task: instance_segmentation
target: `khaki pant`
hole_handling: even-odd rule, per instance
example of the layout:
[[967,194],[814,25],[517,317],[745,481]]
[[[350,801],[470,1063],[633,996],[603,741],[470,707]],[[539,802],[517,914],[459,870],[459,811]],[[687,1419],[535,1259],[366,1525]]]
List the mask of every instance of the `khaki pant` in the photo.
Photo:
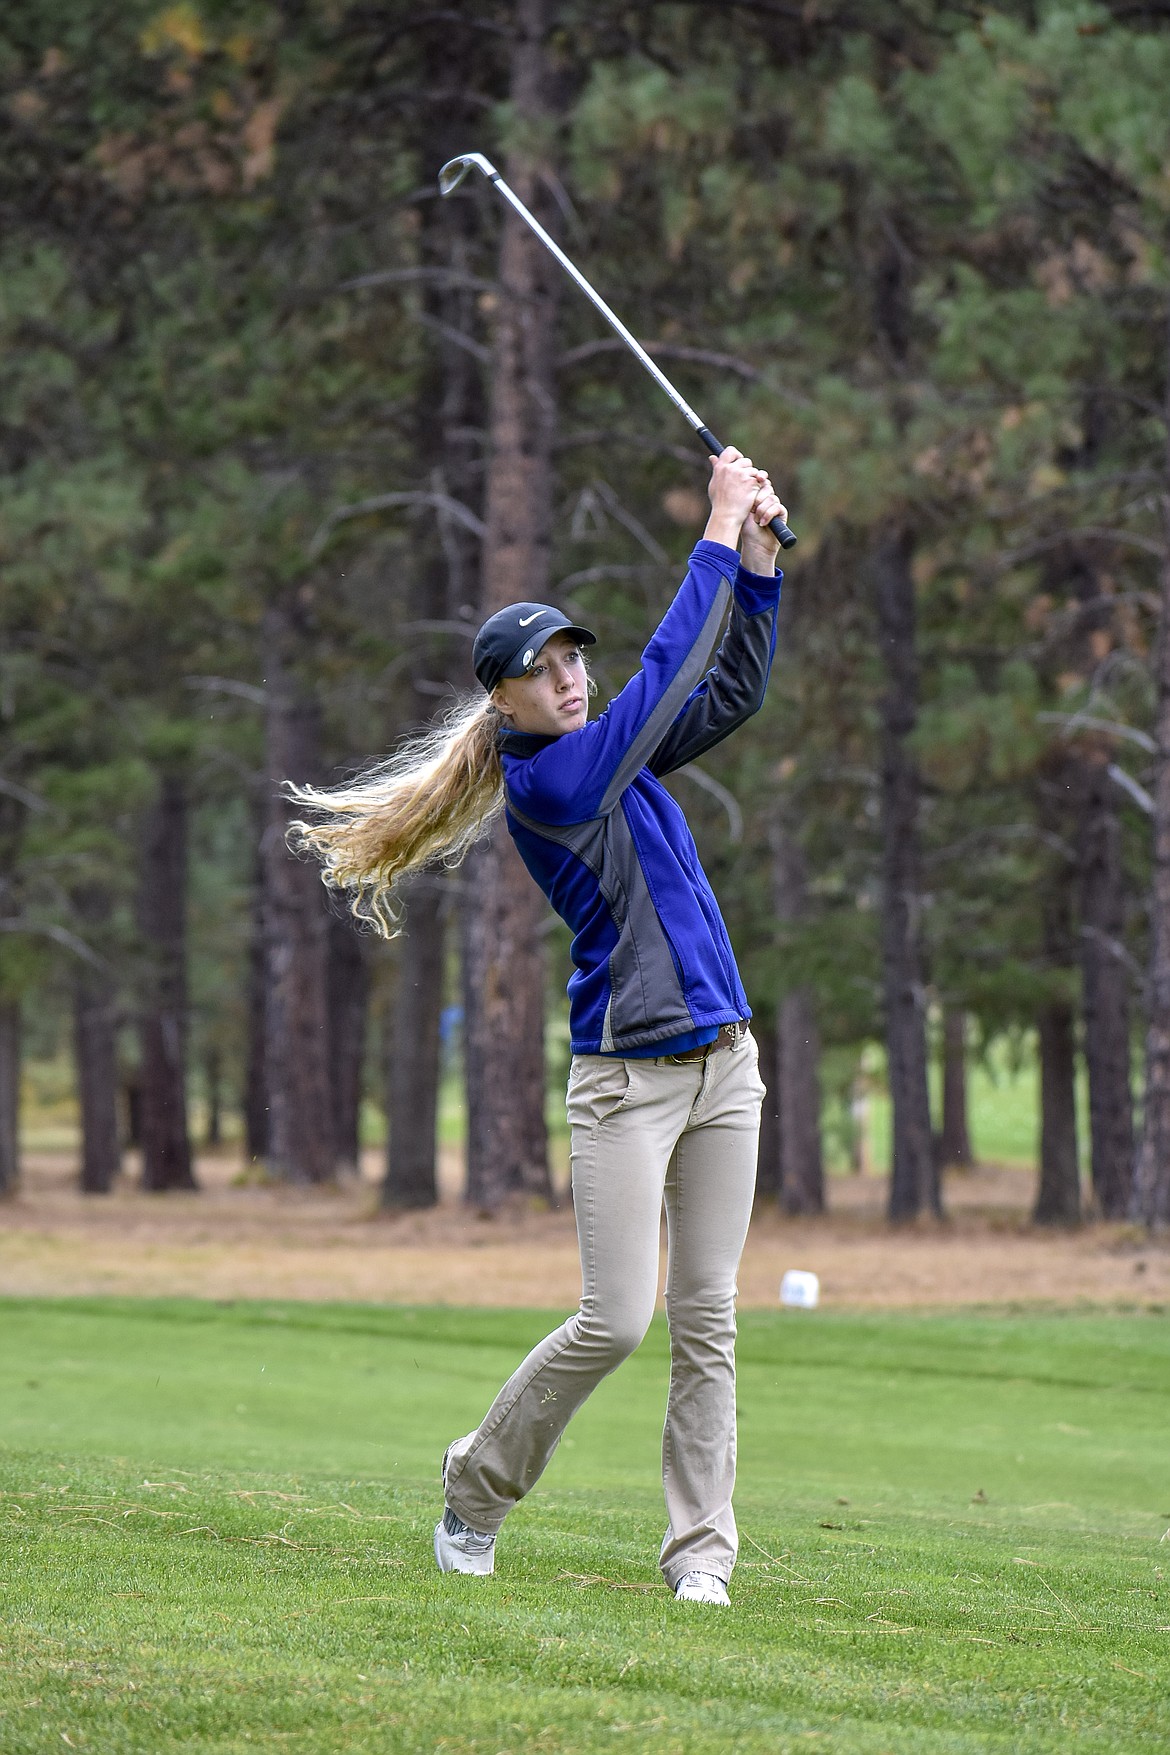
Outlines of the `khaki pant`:
[[753,1202],[762,1087],[755,1044],[748,1033],[737,1047],[685,1064],[598,1056],[574,1057],[568,1088],[573,1190],[582,1269],[582,1295],[578,1311],[531,1352],[497,1397],[478,1429],[450,1447],[446,1502],[472,1528],[490,1534],[539,1479],[569,1421],[599,1382],[637,1348],[650,1323],[657,1295],[661,1212],[665,1200],[668,1240],[666,1300],[671,1346],[671,1372],[663,1446],[663,1482],[669,1520],[659,1562],[669,1585],[694,1568],[728,1579],[737,1555],[737,1533],[731,1502],[735,1472],[735,1279]]

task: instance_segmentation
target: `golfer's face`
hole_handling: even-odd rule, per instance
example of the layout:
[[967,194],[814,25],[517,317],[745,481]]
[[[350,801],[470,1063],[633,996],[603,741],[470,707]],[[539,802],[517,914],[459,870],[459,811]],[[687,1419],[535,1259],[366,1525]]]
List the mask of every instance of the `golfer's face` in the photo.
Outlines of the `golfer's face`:
[[538,653],[532,666],[523,677],[506,679],[496,690],[497,704],[513,729],[534,735],[557,736],[580,729],[587,720],[588,680],[581,652],[571,637],[565,634],[556,634],[549,639]]

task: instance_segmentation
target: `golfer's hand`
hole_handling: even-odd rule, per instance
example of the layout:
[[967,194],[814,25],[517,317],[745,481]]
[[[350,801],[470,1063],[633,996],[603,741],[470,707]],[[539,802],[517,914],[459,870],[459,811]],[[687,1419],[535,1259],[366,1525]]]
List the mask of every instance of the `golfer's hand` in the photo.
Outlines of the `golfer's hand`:
[[755,469],[750,459],[729,445],[718,457],[713,458],[708,492],[712,510],[704,534],[705,538],[735,549],[738,543],[741,528],[767,479],[763,472]]
[[765,474],[754,503],[742,526],[742,541],[741,560],[746,570],[769,577],[774,572],[776,556],[779,548],[778,540],[768,527],[772,519],[778,516],[787,523],[787,509],[780,501],[768,478]]

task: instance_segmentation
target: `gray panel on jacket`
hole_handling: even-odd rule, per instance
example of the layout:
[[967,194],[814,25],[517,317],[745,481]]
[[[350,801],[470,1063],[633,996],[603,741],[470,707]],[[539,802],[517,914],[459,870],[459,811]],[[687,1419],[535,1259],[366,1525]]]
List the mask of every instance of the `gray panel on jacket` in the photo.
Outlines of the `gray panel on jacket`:
[[776,610],[748,616],[735,605],[706,692],[684,708],[668,728],[646,763],[657,777],[668,774],[721,742],[761,708],[766,688]]
[[723,577],[700,633],[696,638],[682,666],[624,755],[602,799],[600,809],[602,814],[612,810],[621,794],[645,765],[705,673],[718,630],[732,595],[731,584]]
[[[619,808],[587,822],[554,827],[535,820],[518,810],[509,798],[508,807],[515,819],[531,832],[568,849],[593,873],[619,935],[609,960],[611,998],[606,1010],[603,1049],[645,1046],[694,1029],[667,938],[650,895],[624,811]],[[654,1015],[655,1028],[648,1028],[649,1016]]]

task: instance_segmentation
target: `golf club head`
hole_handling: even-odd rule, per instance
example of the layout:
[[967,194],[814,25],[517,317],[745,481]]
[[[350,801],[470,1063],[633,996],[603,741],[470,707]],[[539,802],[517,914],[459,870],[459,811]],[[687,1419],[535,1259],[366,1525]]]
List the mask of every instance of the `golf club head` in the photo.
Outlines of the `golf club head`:
[[440,170],[438,180],[441,196],[449,196],[456,190],[470,169],[475,168],[479,170],[486,176],[492,178],[497,176],[494,166],[482,155],[477,153],[470,153],[450,159]]

